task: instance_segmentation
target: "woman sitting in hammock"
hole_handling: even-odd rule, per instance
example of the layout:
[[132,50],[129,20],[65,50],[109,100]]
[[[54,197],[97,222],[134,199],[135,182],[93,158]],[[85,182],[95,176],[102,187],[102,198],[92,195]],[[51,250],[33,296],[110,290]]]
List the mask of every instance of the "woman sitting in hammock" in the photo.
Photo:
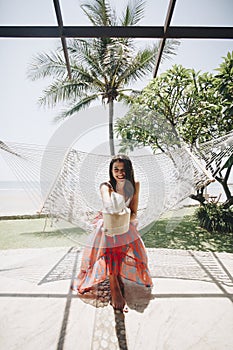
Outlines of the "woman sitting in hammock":
[[89,291],[96,285],[104,281],[109,276],[111,295],[111,305],[115,309],[128,312],[124,296],[124,286],[122,278],[130,280],[142,285],[148,286],[152,286],[152,282],[147,264],[147,257],[144,245],[137,230],[137,215],[139,192],[139,182],[135,182],[133,169],[131,161],[126,155],[117,155],[112,158],[109,168],[109,173],[110,181],[100,184],[100,190],[104,208],[95,219],[95,229],[90,238],[89,244],[84,250],[81,266],[81,270],[73,284],[72,289],[82,294]]

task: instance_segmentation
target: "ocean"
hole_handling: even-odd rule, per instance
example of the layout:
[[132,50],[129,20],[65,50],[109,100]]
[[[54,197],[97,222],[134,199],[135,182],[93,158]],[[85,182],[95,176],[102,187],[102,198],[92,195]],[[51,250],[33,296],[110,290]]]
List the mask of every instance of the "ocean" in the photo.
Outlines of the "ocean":
[[29,182],[9,181],[0,181],[0,216],[11,215],[24,215],[28,214],[29,215],[36,214],[41,209],[43,201],[40,189],[40,184],[35,182],[27,183]]
[[[40,184],[36,182],[5,181],[0,181],[0,216],[11,215],[27,215],[37,214],[41,209],[43,204],[43,200],[40,188]],[[226,197],[224,193],[223,189],[219,183],[216,182],[211,184],[207,188],[207,193],[212,197],[220,198],[219,202],[225,201]],[[193,205],[197,205],[198,202],[188,198],[182,204],[186,206]],[[233,184],[230,185],[231,190],[233,190],[232,186]]]

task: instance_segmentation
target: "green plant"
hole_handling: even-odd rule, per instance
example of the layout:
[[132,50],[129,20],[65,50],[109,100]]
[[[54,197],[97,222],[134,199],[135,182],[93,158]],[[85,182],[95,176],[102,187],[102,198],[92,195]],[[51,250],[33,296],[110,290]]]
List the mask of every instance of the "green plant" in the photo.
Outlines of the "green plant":
[[180,65],[174,65],[174,66],[151,81],[142,91],[140,95],[138,95],[132,100],[131,107],[126,115],[122,118],[118,119],[115,125],[115,130],[117,134],[121,139],[121,146],[150,146],[156,152],[158,149],[165,152],[169,149],[180,146],[180,139],[186,142],[191,148],[197,144],[205,142],[223,135],[232,130],[232,123],[226,122],[224,113],[225,107],[222,100],[222,95],[218,88],[219,80],[211,73],[201,73],[192,69],[188,69]]
[[204,228],[210,232],[214,232],[233,233],[233,210],[230,208],[225,209],[222,205],[218,205],[217,203],[209,203],[204,206],[201,206],[196,210],[195,215],[198,220],[201,227]]
[[[132,38],[120,38],[98,37],[100,38],[74,39],[70,39],[67,44],[68,51],[71,70],[71,77],[67,77],[67,70],[61,46],[55,52],[37,54],[32,60],[28,69],[28,77],[33,80],[43,79],[47,77],[52,77],[52,81],[49,86],[45,89],[42,96],[39,100],[40,104],[50,107],[53,107],[59,103],[67,103],[63,112],[56,117],[55,121],[62,120],[73,115],[82,109],[86,108],[95,101],[101,101],[109,105],[109,137],[110,151],[112,155],[115,153],[114,146],[114,132],[113,128],[114,110],[114,101],[127,101],[129,93],[134,90],[131,87],[135,82],[147,76],[153,69],[158,53],[158,43],[142,49],[137,49],[135,40]],[[109,0],[92,0],[82,3],[81,8],[90,21],[95,26],[136,26],[144,16],[145,0],[136,0],[129,2],[126,6],[122,15],[117,16],[115,11],[111,6]],[[167,40],[163,54],[163,59],[175,54],[176,47],[180,43],[176,40]]]

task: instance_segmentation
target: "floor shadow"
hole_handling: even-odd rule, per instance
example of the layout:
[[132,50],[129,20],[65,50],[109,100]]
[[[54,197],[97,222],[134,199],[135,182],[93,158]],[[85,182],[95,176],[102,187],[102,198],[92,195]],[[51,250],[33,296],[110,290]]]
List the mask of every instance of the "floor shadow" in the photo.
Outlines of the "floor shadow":
[[57,281],[70,279],[74,278],[73,273],[73,271],[74,265],[76,269],[77,267],[78,261],[80,254],[80,250],[76,248],[71,247],[54,266],[48,272],[38,283],[38,285],[43,285],[41,284]]
[[[114,349],[126,350],[128,349],[126,332],[125,321],[125,314],[119,310],[115,310],[111,307],[112,312],[114,313],[115,335],[117,339],[118,347],[111,341],[114,336],[114,329],[111,320],[112,314],[107,307],[111,300],[111,295],[109,279],[107,279],[99,284],[89,292],[82,295],[75,295],[84,302],[96,308],[95,321],[93,332],[93,343],[95,344],[93,348],[97,349],[102,349],[101,342],[105,342]],[[143,313],[152,298],[154,298],[151,293],[151,289],[141,285],[139,285],[134,282],[123,279],[125,287],[125,297],[129,310],[135,310],[138,312]]]
[[[222,284],[233,288],[233,277],[215,253],[211,252],[194,251],[191,255],[189,250],[181,250],[159,249],[155,250],[151,248],[147,249],[150,271],[153,278],[167,278],[171,279],[194,280],[205,282],[214,282],[215,279]],[[80,262],[81,256],[81,249],[72,246],[67,252],[48,272],[38,283],[40,285],[46,283],[62,280],[72,279],[72,268],[77,255],[78,262]],[[107,287],[100,284],[100,288],[99,293]],[[205,269],[201,268],[205,265]]]
[[55,237],[61,237],[65,235],[72,235],[76,236],[83,235],[83,234],[87,235],[85,231],[81,228],[77,227],[72,227],[66,228],[60,227],[56,228],[52,227],[52,228],[45,230],[36,231],[30,232],[21,232],[20,235],[25,236],[39,236],[43,238]]
[[[63,318],[61,327],[60,332],[59,339],[57,345],[57,350],[61,350],[63,349],[66,335],[66,333],[68,322],[70,312],[72,297],[72,292],[70,288],[69,289],[67,296],[65,308]],[[75,255],[74,261],[72,267],[72,280],[74,279],[77,273],[77,266],[79,254],[79,250],[76,250]],[[71,248],[68,253],[73,250],[72,249],[72,248]]]
[[215,253],[198,251],[181,250],[159,249],[155,251],[154,249],[148,249],[149,267],[153,278],[163,278],[198,281],[214,283],[217,281],[222,285],[233,287],[233,277],[220,259]]
[[[193,252],[190,251],[189,253],[191,257],[195,260],[200,267],[210,278],[215,285],[223,292],[225,296],[229,298],[229,299],[233,304],[233,300],[232,295],[229,294],[226,289],[224,285],[221,280],[214,274],[215,270],[213,270],[211,265],[209,265],[202,260],[198,255]],[[218,259],[217,261],[222,269],[231,282],[230,286],[232,287],[233,280],[232,276],[228,271],[222,262]],[[214,256],[216,258],[217,258],[215,254]],[[221,264],[219,263],[220,261],[221,263]],[[227,275],[226,273],[227,270]]]
[[[152,299],[169,298],[229,298],[233,303],[233,294],[228,292],[224,286],[233,286],[233,278],[222,260],[215,253],[207,252],[175,251],[164,249],[158,250],[149,252],[149,260],[151,261],[153,273],[157,274],[158,278],[175,278],[179,279],[191,277],[190,273],[190,269],[194,270],[192,276],[196,275],[196,280],[215,283],[219,290],[219,293],[171,294],[151,294],[151,289],[137,284],[128,280],[124,280],[125,288],[125,298],[129,309],[143,313]],[[118,349],[127,350],[127,342],[125,322],[125,315],[121,312],[115,311],[111,308],[112,314],[107,307],[111,297],[109,280],[107,279],[101,283],[92,291],[82,296],[74,296],[70,290],[65,294],[51,294],[47,293],[41,294],[0,293],[0,297],[51,298],[66,298],[66,303],[61,326],[59,338],[57,345],[57,350],[62,350],[64,345],[72,298],[79,298],[96,308],[96,327],[103,332],[108,328],[108,335],[110,340],[115,328],[118,345]],[[63,279],[74,279],[76,275],[79,264],[78,260],[81,257],[79,248],[71,247],[67,252],[53,267],[38,284],[56,281]],[[92,333],[101,340],[101,333],[95,332],[95,328]],[[103,320],[108,321],[108,325],[103,324]]]
[[109,280],[107,277],[106,280],[93,287],[90,291],[86,292],[83,294],[77,294],[77,292],[73,292],[73,296],[78,298],[84,302],[96,308],[102,308],[108,305],[111,300],[111,296]]
[[151,299],[152,298],[151,289],[150,287],[146,287],[142,285],[137,284],[134,282],[126,280],[124,280],[125,288],[125,298],[129,309],[132,309],[138,312],[143,313],[144,311],[147,307],[148,306]]
[[[126,280],[122,278],[124,282],[125,288],[125,299],[127,304],[129,308],[137,311],[141,313],[145,310],[149,303],[152,297],[151,288],[143,286],[131,281]],[[76,293],[76,296],[84,302],[93,306],[93,307],[100,308],[107,306],[111,300],[111,294],[109,280],[108,278],[96,286],[90,291],[82,295]]]
[[115,321],[115,329],[118,342],[118,345],[120,350],[128,350],[127,340],[126,333],[125,321],[125,317],[124,313],[116,310],[114,311]]

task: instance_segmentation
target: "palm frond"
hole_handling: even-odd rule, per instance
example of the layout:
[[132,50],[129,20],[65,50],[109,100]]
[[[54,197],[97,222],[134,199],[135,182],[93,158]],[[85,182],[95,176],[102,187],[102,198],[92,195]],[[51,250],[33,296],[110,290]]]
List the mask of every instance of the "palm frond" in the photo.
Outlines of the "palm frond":
[[73,62],[71,63],[72,79],[72,80],[79,81],[79,80],[84,81],[87,83],[93,83],[94,78],[91,73],[88,69],[80,65],[77,65],[77,63]]
[[[68,48],[69,52],[71,53],[70,57],[72,62],[74,62],[76,69],[75,67],[76,70],[79,65],[79,67],[83,66],[83,69],[86,69],[86,73],[87,73],[91,76],[95,77],[102,76],[103,72],[103,71],[101,63],[101,57],[99,57],[99,54],[95,46],[95,40],[90,43],[89,43],[85,41],[80,41],[76,39],[69,43]],[[77,64],[78,61],[78,66]]]
[[65,80],[56,80],[56,81],[49,85],[47,89],[43,91],[43,96],[39,98],[39,103],[42,105],[46,105],[49,107],[53,107],[58,103],[64,101],[72,101],[76,99],[81,97],[84,93],[84,91],[91,91],[93,88],[91,84],[90,86],[87,82],[83,81],[76,82],[76,81],[73,82],[69,80],[63,81]]
[[133,102],[132,99],[131,95],[128,95],[123,92],[119,91],[119,93],[117,101],[119,102],[123,102],[124,104],[128,105]]
[[126,45],[123,43],[117,40],[112,42],[112,44],[109,44],[106,50],[106,52],[102,63],[103,69],[104,74],[108,75],[109,77],[115,81],[115,76],[118,75],[124,71],[126,66],[128,65],[128,61],[131,59],[133,52],[129,49],[128,45]]
[[132,26],[137,24],[144,16],[145,3],[147,3],[143,0],[137,0],[135,1],[130,1],[127,5],[125,10],[122,15],[122,19],[120,20],[120,24],[123,26]]
[[67,76],[67,72],[66,63],[65,64],[63,53],[55,52],[46,53],[42,52],[33,58],[27,70],[27,77],[33,81],[50,76],[59,77],[59,78],[63,78]]
[[128,63],[127,67],[125,67],[125,70],[121,76],[119,76],[119,82],[123,82],[127,84],[136,80],[142,78],[147,74],[152,71],[154,64],[158,52],[158,48],[159,47],[155,46],[151,49],[145,49],[138,51],[138,52],[134,58],[130,61]]
[[92,3],[85,3],[81,4],[81,7],[83,11],[89,19],[94,26],[109,26],[113,25],[114,20],[113,15],[111,8],[109,4],[106,0],[95,0],[94,4]]
[[171,59],[171,55],[172,56],[176,55],[177,51],[178,46],[179,48],[180,42],[180,41],[173,39],[169,39],[167,40],[166,40],[162,56],[162,62],[167,59]]
[[69,52],[69,56],[73,58],[75,60],[79,62],[84,60],[83,55],[84,51],[85,52],[88,47],[92,47],[93,39],[79,39],[73,38],[75,39],[69,39],[67,42],[67,48]]
[[[158,51],[158,46],[140,50],[135,55],[134,38],[90,38],[88,39],[70,39],[68,42],[68,48],[72,79],[68,80],[66,66],[63,52],[61,48],[53,53],[48,54],[44,53],[40,54],[34,58],[28,70],[28,77],[34,80],[51,76],[56,78],[47,89],[43,91],[43,95],[39,100],[40,103],[52,107],[61,102],[68,101],[69,105],[68,109],[55,119],[58,120],[63,119],[90,105],[91,102],[99,97],[108,102],[118,99],[126,100],[130,98],[126,96],[127,92],[126,86],[143,77],[152,71]],[[93,25],[98,26],[111,26],[120,23],[125,26],[135,25],[142,19],[144,14],[145,0],[132,0],[126,7],[125,12],[119,20],[110,5],[110,0],[87,0],[80,6]],[[175,54],[176,47],[180,42],[173,40],[167,40],[164,50],[163,59]]]
[[120,42],[119,39],[113,38],[97,38],[99,39],[95,39],[93,43],[93,48],[94,48],[96,53],[99,58],[100,62],[101,65],[102,63],[102,62],[109,48],[112,44],[116,43],[117,40],[118,44]]
[[78,103],[74,104],[70,109],[64,111],[54,118],[54,122],[57,122],[66,119],[66,118],[71,116],[75,113],[79,112],[81,110],[86,108],[90,105],[92,101],[96,100],[100,95],[98,94],[95,94],[91,95],[87,95],[81,99]]
[[[151,48],[142,49],[138,51],[137,55],[133,58],[131,62],[129,61],[127,66],[123,74],[119,78],[119,82],[123,81],[127,84],[141,78],[145,77],[146,74],[152,72],[157,57],[158,51],[158,43]],[[171,56],[176,54],[176,48],[179,46],[180,42],[176,40],[167,40],[164,49],[162,57],[163,61],[164,60]]]

